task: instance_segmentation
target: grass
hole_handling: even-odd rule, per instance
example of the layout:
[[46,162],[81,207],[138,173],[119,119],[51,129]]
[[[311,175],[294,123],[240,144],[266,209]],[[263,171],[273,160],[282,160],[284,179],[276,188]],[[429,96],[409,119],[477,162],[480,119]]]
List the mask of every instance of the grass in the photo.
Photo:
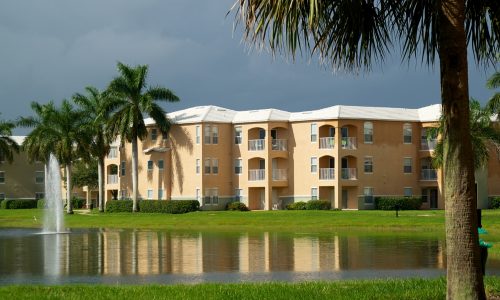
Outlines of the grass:
[[[127,299],[251,299],[362,299],[445,299],[446,283],[444,278],[432,279],[415,279],[365,280],[357,280],[325,282],[279,283],[281,282],[263,283],[221,284],[216,283],[189,285],[131,285],[123,286],[101,285],[36,286],[12,286],[0,287],[0,299]],[[485,277],[486,290],[489,297],[495,297],[500,295],[500,279],[496,277]]]

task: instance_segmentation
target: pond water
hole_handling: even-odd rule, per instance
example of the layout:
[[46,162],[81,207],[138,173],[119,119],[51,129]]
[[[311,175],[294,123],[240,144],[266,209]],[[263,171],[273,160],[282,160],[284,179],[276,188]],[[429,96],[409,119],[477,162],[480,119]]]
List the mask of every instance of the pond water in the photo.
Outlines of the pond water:
[[[291,234],[271,232],[251,233],[187,232],[138,230],[96,229],[73,229],[67,234],[40,234],[38,229],[0,229],[0,285],[13,284],[118,283],[138,284],[149,283],[198,283],[203,282],[282,281],[329,280],[368,278],[433,277],[445,274],[446,262],[444,240],[435,238],[415,237],[410,234],[401,234],[385,236],[348,233],[332,234]],[[500,261],[490,257],[487,266],[488,274],[500,274]]]

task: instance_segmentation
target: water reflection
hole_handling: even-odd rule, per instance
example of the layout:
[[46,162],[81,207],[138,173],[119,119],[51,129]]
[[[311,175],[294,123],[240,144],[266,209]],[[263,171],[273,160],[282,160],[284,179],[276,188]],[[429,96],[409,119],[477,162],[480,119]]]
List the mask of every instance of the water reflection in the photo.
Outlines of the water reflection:
[[197,275],[217,272],[247,274],[287,272],[300,273],[332,272],[364,270],[398,270],[439,269],[445,268],[444,241],[438,239],[416,238],[409,236],[393,236],[389,237],[330,235],[294,235],[269,232],[236,234],[199,232],[191,233],[158,231],[116,230],[101,229],[99,230],[75,230],[70,234],[48,235],[38,235],[26,230],[0,230],[0,283],[6,277],[27,275],[54,278],[65,276],[111,275],[115,276],[134,275],[157,275],[164,274]]

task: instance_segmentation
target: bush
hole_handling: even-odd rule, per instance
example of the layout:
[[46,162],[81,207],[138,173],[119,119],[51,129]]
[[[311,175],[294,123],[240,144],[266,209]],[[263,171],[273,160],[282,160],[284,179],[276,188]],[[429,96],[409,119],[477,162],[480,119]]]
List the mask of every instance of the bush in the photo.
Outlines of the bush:
[[161,200],[163,201],[153,200],[143,200],[139,202],[139,211],[147,213],[163,213],[178,214],[191,212],[199,210],[199,202],[196,200],[171,200],[167,201]]
[[71,199],[73,207],[73,209],[79,209],[83,208],[86,203],[86,200],[84,199],[73,197]]
[[286,205],[286,209],[289,210],[306,210],[306,202],[300,201],[298,202],[296,202]]
[[235,211],[249,211],[248,207],[243,203],[239,202],[231,202],[227,204],[226,209],[226,210]]
[[37,208],[40,209],[46,209],[47,207],[47,203],[45,199],[39,199],[37,202]]
[[116,212],[132,212],[133,205],[133,201],[131,200],[112,200],[106,202],[106,211],[111,213]]
[[29,209],[36,208],[37,206],[37,200],[33,199],[8,199],[10,200],[5,200],[1,202],[1,208],[4,209]]
[[331,204],[329,201],[323,200],[311,200],[306,203],[306,209],[309,210],[330,210],[331,206]]
[[422,202],[422,198],[412,197],[375,197],[375,209],[380,210],[396,210],[397,205],[400,210],[417,210],[421,208]]
[[496,196],[498,197],[491,197],[490,200],[490,208],[495,209],[496,209],[500,208],[500,196]]

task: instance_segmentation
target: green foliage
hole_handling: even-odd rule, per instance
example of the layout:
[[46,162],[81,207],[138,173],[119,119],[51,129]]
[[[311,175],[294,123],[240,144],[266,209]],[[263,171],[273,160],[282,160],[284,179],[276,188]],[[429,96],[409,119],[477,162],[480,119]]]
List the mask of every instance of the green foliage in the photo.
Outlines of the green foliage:
[[306,210],[328,210],[331,208],[331,204],[329,201],[323,200],[311,200],[307,202],[306,206]]
[[249,211],[248,207],[243,203],[239,202],[231,202],[227,204],[226,209],[226,210],[233,211]]
[[131,200],[113,200],[106,202],[106,212],[114,213],[115,212],[132,212],[133,201]]
[[490,200],[490,208],[495,209],[499,209],[500,207],[500,196],[496,196],[498,197],[491,197]]
[[306,202],[300,201],[299,201],[287,205],[286,208],[288,210],[306,210]]
[[83,208],[86,203],[86,200],[84,199],[73,197],[72,197],[71,201],[74,209],[79,209]]
[[37,208],[40,209],[46,209],[47,207],[47,203],[45,199],[39,199],[37,202]]
[[422,204],[422,199],[417,197],[375,197],[375,209],[380,210],[396,210],[396,206],[400,210],[419,210]]
[[91,159],[89,163],[80,160],[75,162],[73,165],[72,174],[72,182],[74,186],[81,187],[87,186],[91,188],[98,188],[98,168],[97,164],[98,164],[96,159]]
[[1,208],[4,209],[27,209],[36,208],[37,206],[37,201],[34,199],[8,199],[1,201]]
[[168,201],[150,200],[143,200],[139,202],[139,211],[145,213],[162,213],[179,214],[191,212],[199,210],[199,202],[196,200],[172,200]]

